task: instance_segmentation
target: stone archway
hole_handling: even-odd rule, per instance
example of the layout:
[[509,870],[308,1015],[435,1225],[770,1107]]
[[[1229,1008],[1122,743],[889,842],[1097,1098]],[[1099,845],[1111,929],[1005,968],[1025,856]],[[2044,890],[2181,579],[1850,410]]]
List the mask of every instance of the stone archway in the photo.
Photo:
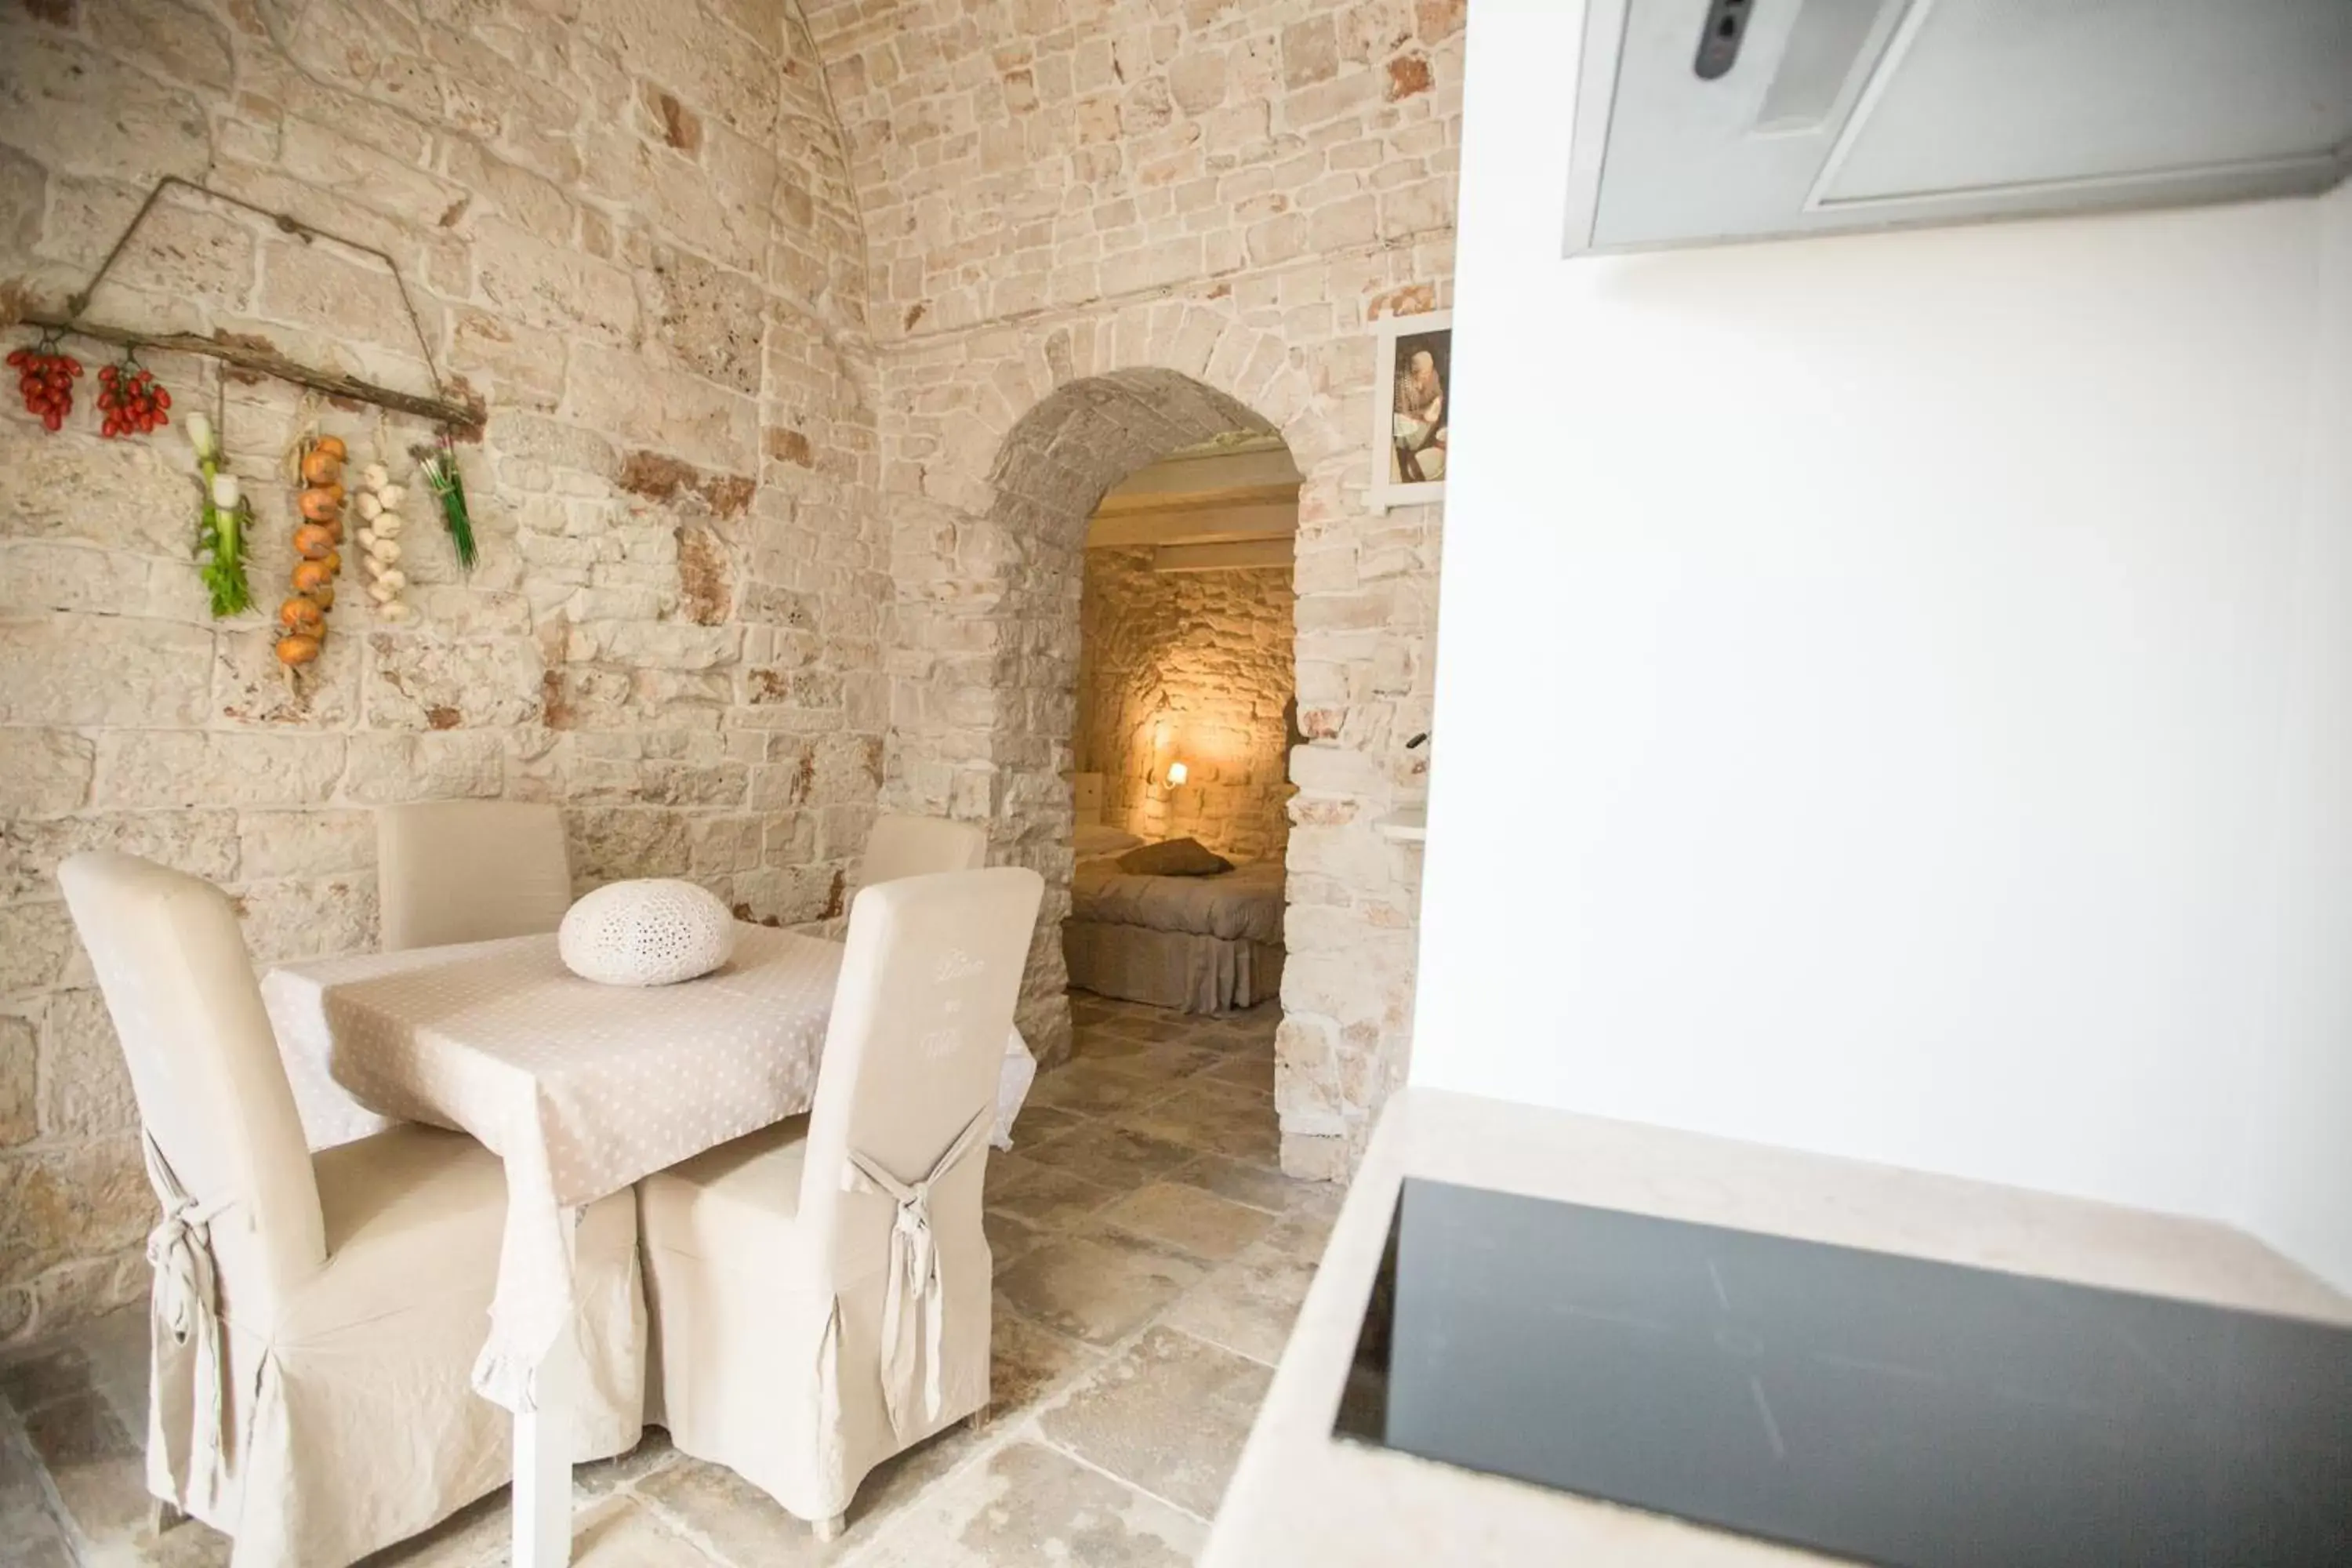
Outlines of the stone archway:
[[1048,1066],[1068,1055],[1070,1030],[1059,927],[1069,908],[1072,757],[1084,540],[1089,516],[1109,486],[1169,452],[1233,431],[1283,434],[1272,420],[1192,376],[1164,367],[1134,367],[1070,380],[1048,392],[1002,433],[980,489],[962,506],[908,506],[921,522],[902,521],[894,563],[900,570],[894,638],[893,740],[886,796],[990,826],[992,859],[1034,867],[1049,889],[1024,985],[1020,1024]]
[[1302,475],[1297,561],[1296,680],[1304,744],[1292,749],[1288,911],[1276,1085],[1284,1169],[1297,1175],[1345,1176],[1381,1103],[1405,1075],[1415,969],[1417,863],[1376,826],[1426,765],[1403,742],[1430,727],[1425,685],[1432,622],[1434,509],[1383,516],[1363,510],[1365,399],[1373,395],[1371,358],[1266,330],[1264,307],[1228,296],[1212,301],[1136,299],[1091,315],[950,334],[898,362],[885,384],[880,458],[892,596],[882,634],[888,726],[883,806],[987,823],[996,860],[1039,868],[1048,888],[1021,1010],[1021,1026],[1048,1064],[1066,1058],[1072,1039],[1058,931],[1069,907],[1072,819],[1069,790],[1083,528],[1103,489],[1162,453],[1229,428],[1275,431]]

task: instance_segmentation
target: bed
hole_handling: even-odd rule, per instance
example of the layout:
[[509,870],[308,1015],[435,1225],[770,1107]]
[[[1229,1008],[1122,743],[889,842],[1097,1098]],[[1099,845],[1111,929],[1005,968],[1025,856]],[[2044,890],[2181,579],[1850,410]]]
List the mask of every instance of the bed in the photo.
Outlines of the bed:
[[1192,1013],[1215,1013],[1254,1006],[1278,994],[1283,963],[1284,869],[1279,861],[1242,863],[1228,872],[1204,877],[1146,876],[1123,872],[1115,862],[1119,849],[1088,854],[1089,844],[1116,844],[1119,836],[1100,833],[1100,774],[1078,774],[1076,781],[1080,851],[1072,881],[1072,914],[1062,926],[1065,955],[1072,984],[1097,994]]

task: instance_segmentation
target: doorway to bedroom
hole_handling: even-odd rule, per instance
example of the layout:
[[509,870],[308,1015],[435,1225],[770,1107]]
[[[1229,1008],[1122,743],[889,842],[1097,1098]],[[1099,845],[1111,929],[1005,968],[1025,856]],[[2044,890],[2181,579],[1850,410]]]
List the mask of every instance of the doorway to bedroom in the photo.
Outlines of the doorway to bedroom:
[[1274,1065],[1282,973],[1289,750],[1297,742],[1293,562],[1300,477],[1280,436],[1263,430],[1237,430],[1170,452],[1112,485],[1089,517],[1085,542],[1072,743],[1075,819],[1070,914],[1062,926],[1078,1072],[1044,1091],[1085,1096],[1147,1085],[1150,1102],[1122,1107],[1121,1123],[1135,1132],[1269,1169],[1279,1163]]

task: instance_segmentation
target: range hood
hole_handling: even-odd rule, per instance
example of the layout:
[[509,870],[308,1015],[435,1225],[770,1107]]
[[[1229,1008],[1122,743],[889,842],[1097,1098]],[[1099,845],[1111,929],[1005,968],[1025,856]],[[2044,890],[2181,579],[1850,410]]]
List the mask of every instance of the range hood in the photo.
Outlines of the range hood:
[[1570,173],[1566,255],[1647,249],[1764,237],[2305,194],[2327,189],[2352,170],[2352,0],[1588,0]]

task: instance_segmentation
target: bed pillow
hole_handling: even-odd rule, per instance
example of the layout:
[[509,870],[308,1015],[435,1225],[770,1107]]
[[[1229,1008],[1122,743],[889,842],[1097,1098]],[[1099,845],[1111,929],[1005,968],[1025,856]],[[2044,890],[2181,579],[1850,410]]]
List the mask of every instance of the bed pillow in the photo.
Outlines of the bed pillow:
[[1082,859],[1118,855],[1143,845],[1146,841],[1139,836],[1115,826],[1097,824],[1077,826],[1075,836],[1076,857]]
[[1117,861],[1119,869],[1131,874],[1177,877],[1214,875],[1233,869],[1233,862],[1208,850],[1195,839],[1187,837],[1140,846],[1121,855]]

